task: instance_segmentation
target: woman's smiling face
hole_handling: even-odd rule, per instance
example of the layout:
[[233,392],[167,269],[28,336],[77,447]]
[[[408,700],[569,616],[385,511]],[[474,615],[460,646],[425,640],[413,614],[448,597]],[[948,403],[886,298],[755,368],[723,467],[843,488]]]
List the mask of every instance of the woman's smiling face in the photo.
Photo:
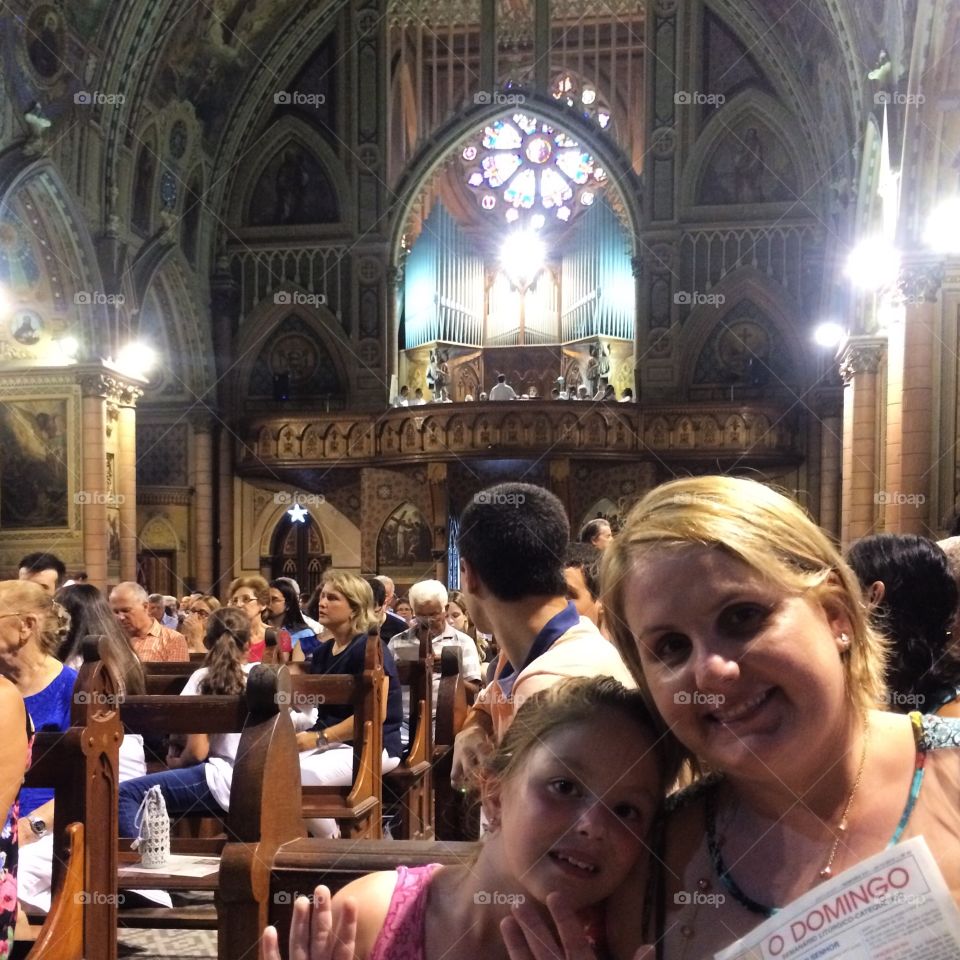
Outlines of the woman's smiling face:
[[627,624],[636,643],[645,678],[659,713],[679,740],[705,764],[734,775],[764,779],[811,751],[825,733],[842,728],[850,707],[845,688],[841,634],[852,631],[843,614],[828,612],[811,594],[790,593],[722,550],[693,545],[681,548],[653,549],[635,562],[624,585],[624,610]]

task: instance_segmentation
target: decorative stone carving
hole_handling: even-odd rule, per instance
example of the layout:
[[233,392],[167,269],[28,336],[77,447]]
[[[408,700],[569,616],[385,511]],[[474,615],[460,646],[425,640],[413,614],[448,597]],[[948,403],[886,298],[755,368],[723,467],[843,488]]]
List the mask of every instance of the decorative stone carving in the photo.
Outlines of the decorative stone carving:
[[862,340],[852,339],[848,342],[840,362],[840,374],[845,384],[850,383],[857,374],[877,374],[885,351],[885,341],[870,338]]
[[654,156],[659,159],[665,159],[670,157],[674,154],[676,146],[676,133],[674,128],[664,126],[654,130],[651,139],[651,149]]
[[902,266],[898,282],[898,289],[905,304],[931,303],[936,301],[943,282],[944,271],[942,263],[915,263]]

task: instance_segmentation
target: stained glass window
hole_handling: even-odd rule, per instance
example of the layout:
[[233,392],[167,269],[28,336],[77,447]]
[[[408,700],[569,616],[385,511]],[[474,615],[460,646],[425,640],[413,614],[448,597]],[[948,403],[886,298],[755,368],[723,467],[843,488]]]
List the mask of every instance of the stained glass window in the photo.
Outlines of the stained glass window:
[[518,112],[492,122],[473,140],[463,147],[461,157],[467,184],[475,194],[479,207],[514,224],[521,219],[538,230],[554,218],[565,223],[582,207],[591,203],[596,192],[606,182],[606,174],[575,138],[531,114]]

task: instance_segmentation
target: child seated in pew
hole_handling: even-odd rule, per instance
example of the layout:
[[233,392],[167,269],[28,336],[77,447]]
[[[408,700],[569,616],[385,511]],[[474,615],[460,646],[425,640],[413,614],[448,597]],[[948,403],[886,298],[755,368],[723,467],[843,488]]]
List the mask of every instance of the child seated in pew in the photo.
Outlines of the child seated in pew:
[[[338,674],[359,675],[363,673],[368,629],[378,624],[371,587],[365,580],[353,574],[329,570],[325,573],[319,597],[317,619],[333,637],[321,643],[310,660],[310,673],[323,675]],[[353,782],[353,715],[349,706],[321,706],[314,728],[298,734],[302,783],[306,786],[347,786]],[[400,684],[394,659],[386,645],[381,642],[385,677],[388,681],[386,717],[383,726],[383,754],[382,771],[385,775],[399,765],[402,751],[400,732],[402,713]],[[306,824],[311,835],[330,838],[339,835],[336,820],[312,819]]]
[[[167,759],[169,770],[120,783],[119,793],[119,832],[121,837],[136,837],[138,833],[137,815],[146,793],[154,785],[160,785],[170,816],[190,813],[222,816],[228,809],[233,769],[241,733],[209,735],[198,733],[189,736],[181,750],[172,747]],[[245,688],[247,675],[254,665],[247,662],[251,632],[251,621],[247,614],[235,607],[225,607],[214,612],[208,619],[205,641],[208,652],[203,665],[190,676],[181,695],[229,695],[241,693]]]
[[[532,695],[518,711],[511,727],[480,773],[480,794],[491,828],[475,859],[458,867],[433,865],[373,873],[348,885],[330,902],[328,889],[318,886],[311,925],[309,901],[298,899],[290,935],[290,956],[306,960],[435,960],[482,956],[487,960],[502,960],[511,954],[501,938],[501,922],[516,950],[516,932],[510,928],[512,908],[528,901],[543,916],[548,898],[556,915],[555,894],[563,894],[563,909],[596,939],[602,939],[604,902],[648,854],[647,834],[661,800],[677,769],[671,744],[659,734],[640,694],[609,677],[569,679]],[[261,960],[280,960],[276,930],[269,926],[262,937]]]

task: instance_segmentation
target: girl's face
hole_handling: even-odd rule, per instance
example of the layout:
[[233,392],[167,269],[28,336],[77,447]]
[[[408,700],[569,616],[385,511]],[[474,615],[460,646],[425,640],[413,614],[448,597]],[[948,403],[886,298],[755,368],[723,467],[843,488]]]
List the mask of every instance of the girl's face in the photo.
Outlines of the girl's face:
[[320,594],[317,619],[322,625],[335,632],[349,624],[352,619],[352,610],[348,601],[343,594],[324,584]]
[[448,623],[458,630],[462,631],[465,629],[466,619],[465,611],[455,602],[448,602],[446,609],[446,619]]
[[617,889],[645,853],[648,829],[664,792],[653,746],[653,734],[618,711],[602,707],[590,720],[556,729],[528,754],[518,770],[501,785],[492,784],[484,802],[489,817],[500,821],[501,857],[509,876],[541,903],[551,891],[562,891],[576,909],[601,901]]
[[[842,633],[852,637],[852,629],[842,611],[828,611],[811,593],[793,594],[764,578],[742,562],[717,549],[692,547],[679,550],[656,550],[638,560],[628,576],[624,589],[626,622],[634,638],[645,677],[658,710],[677,738],[708,766],[750,779],[788,778],[800,760],[811,757],[826,738],[842,733],[850,712],[845,685]],[[678,589],[678,584],[696,584],[696,589]]]

